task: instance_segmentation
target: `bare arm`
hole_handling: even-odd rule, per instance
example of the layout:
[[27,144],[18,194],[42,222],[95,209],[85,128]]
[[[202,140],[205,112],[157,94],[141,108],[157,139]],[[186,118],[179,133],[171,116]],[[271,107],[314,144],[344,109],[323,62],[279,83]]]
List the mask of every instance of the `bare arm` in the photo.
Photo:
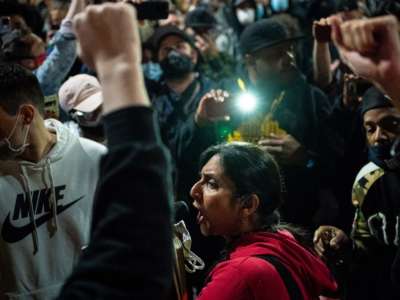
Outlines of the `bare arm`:
[[314,81],[320,88],[324,88],[328,86],[332,81],[332,73],[330,69],[331,61],[331,55],[329,49],[329,43],[323,39],[324,31],[327,31],[328,23],[327,19],[322,19],[319,21],[314,23],[313,28],[314,41],[313,52],[313,67]]

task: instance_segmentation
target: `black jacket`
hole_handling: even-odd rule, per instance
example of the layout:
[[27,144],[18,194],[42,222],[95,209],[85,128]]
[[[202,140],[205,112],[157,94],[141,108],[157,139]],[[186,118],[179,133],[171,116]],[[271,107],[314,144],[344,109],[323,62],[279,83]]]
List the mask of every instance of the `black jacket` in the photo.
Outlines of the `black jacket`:
[[348,283],[348,295],[347,299],[360,299],[389,300],[400,299],[400,287],[391,280],[391,274],[398,277],[399,271],[399,266],[395,263],[396,252],[398,252],[400,239],[400,193],[399,189],[400,181],[400,172],[385,171],[384,175],[377,180],[368,191],[357,214],[354,233],[355,244],[351,265],[350,281]]
[[172,243],[170,203],[171,195],[170,169],[168,156],[161,142],[158,127],[154,121],[152,110],[148,108],[136,107],[114,112],[104,117],[105,127],[108,140],[109,151],[101,163],[100,179],[94,205],[92,229],[90,242],[75,270],[64,286],[58,299],[165,299],[172,285]]
[[200,128],[195,124],[194,117],[199,103],[202,97],[214,87],[214,83],[200,74],[187,88],[183,93],[179,95],[170,90],[164,82],[147,84],[148,90],[150,95],[159,120],[162,140],[170,151],[172,156],[175,168],[176,192],[179,200],[183,200],[188,199],[190,189],[198,176],[198,160],[201,153],[209,146],[215,143],[214,133],[206,128]]
[[[259,100],[256,111],[250,114],[244,114],[239,112],[233,113],[232,121],[225,130],[220,128],[219,132],[229,132],[237,128],[242,124],[256,117],[265,117],[271,108],[271,103],[285,90],[285,96],[273,115],[273,119],[278,122],[280,127],[295,138],[305,149],[308,155],[307,162],[302,166],[289,165],[282,161],[280,165],[286,182],[287,197],[282,209],[283,219],[288,222],[308,226],[312,225],[312,218],[318,207],[318,193],[320,189],[328,180],[333,171],[334,165],[333,157],[336,156],[337,147],[339,136],[329,127],[328,118],[332,109],[326,97],[321,91],[308,83],[300,72],[295,71],[291,81],[281,86],[276,85],[270,86],[261,91],[251,87]],[[230,93],[235,96],[235,90]]]

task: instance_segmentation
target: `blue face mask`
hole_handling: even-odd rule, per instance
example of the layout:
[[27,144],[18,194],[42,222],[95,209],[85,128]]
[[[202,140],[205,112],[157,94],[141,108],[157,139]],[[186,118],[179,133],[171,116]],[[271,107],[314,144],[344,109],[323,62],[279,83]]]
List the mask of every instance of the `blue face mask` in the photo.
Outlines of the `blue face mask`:
[[284,12],[288,10],[289,8],[289,0],[271,0],[271,7],[274,12]]
[[256,20],[258,20],[264,17],[265,15],[265,10],[263,5],[259,3],[257,3],[256,10]]
[[143,73],[146,78],[152,80],[157,81],[161,78],[162,74],[162,70],[159,64],[150,61],[150,62],[143,64],[142,65]]

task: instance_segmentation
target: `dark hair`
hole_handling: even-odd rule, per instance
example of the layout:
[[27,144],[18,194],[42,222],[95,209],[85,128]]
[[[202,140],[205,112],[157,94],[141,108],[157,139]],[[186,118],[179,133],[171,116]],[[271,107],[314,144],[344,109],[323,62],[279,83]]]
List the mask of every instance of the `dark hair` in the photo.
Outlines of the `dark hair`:
[[0,16],[13,16],[17,15],[22,17],[25,21],[25,22],[32,31],[33,32],[42,38],[46,37],[43,32],[44,21],[37,7],[31,5],[18,3],[18,1],[10,0],[4,0],[0,2]]
[[278,211],[285,199],[286,193],[286,188],[284,179],[281,174],[279,166],[272,156],[264,151],[259,147],[253,144],[241,142],[233,142],[212,146],[203,152],[200,158],[200,169],[215,155],[219,156],[224,173],[235,185],[235,197],[241,201],[246,201],[251,194],[256,194],[260,200],[260,204],[257,213],[257,222],[255,230],[275,232],[279,230],[286,230],[290,232],[300,244],[308,248],[312,248],[312,237],[310,232],[300,227],[287,223],[280,223],[280,216]]
[[32,52],[33,40],[26,40],[27,35],[22,35],[18,32],[14,31],[10,34],[16,33],[12,40],[1,48],[0,59],[1,63],[17,63],[21,60],[26,59],[30,59],[34,58]]
[[42,92],[38,81],[35,75],[30,72],[30,71],[19,65],[14,63],[0,63],[0,106],[9,114],[15,115],[17,113],[20,106],[28,103],[33,105],[38,109],[40,113],[43,113],[44,107],[44,96]]
[[228,143],[210,147],[200,156],[200,168],[203,167],[212,156],[217,155],[220,157],[222,167],[226,176],[231,179],[235,186],[235,197],[244,201],[251,195],[254,194],[258,196],[260,200],[260,204],[257,211],[258,221],[258,228],[264,229],[280,222],[276,211],[281,205],[283,201],[283,183],[278,164],[275,161],[270,155],[255,145],[247,143],[234,143]]
[[361,9],[366,16],[369,17],[373,17],[385,15],[389,15],[391,14],[397,17],[397,19],[400,19],[400,5],[399,1],[389,0],[370,0],[366,2],[361,4]]

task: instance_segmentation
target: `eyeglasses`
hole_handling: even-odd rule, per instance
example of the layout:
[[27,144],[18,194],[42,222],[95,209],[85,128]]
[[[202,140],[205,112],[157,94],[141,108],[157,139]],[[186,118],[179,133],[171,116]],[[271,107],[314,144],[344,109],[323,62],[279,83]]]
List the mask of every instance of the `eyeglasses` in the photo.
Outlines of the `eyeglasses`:
[[89,127],[95,127],[99,125],[101,121],[101,115],[102,110],[100,105],[100,107],[91,112],[84,112],[73,109],[71,109],[69,113],[71,117],[72,118],[80,125],[86,126]]

